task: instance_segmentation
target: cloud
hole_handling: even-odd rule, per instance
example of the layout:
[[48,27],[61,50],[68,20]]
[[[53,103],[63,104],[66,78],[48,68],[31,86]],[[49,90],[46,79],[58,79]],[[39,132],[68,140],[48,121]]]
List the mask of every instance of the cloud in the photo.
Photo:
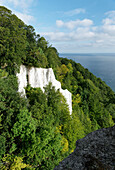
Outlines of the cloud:
[[114,45],[115,47],[115,11],[110,11],[105,14],[105,18],[102,20],[102,24],[97,26],[96,26],[92,20],[88,19],[78,20],[80,19],[75,20],[71,20],[67,22],[65,22],[62,20],[58,20],[56,21],[56,25],[57,27],[55,32],[46,32],[40,33],[49,41],[55,45],[60,51],[58,52],[79,52],[91,50],[90,52],[115,52]]
[[115,36],[115,11],[110,11],[104,14],[107,15],[107,19],[106,17],[102,22],[103,22],[103,27],[102,25],[103,30],[105,33],[110,35]]
[[4,0],[0,0],[0,5],[3,6],[4,6]]
[[21,13],[16,11],[13,11],[17,17],[21,19],[25,24],[29,24],[35,20],[34,17],[25,13]]
[[[0,0],[0,5],[6,6],[6,7],[12,11],[12,13],[13,13],[23,21],[24,23],[29,24],[33,22],[35,20],[33,16],[29,14],[29,8],[33,2],[35,0]],[[12,6],[12,8],[8,7],[11,6]]]
[[0,0],[0,4],[3,5],[10,5],[10,4],[16,8],[16,7],[20,8],[24,10],[28,8],[33,2],[35,0]]
[[17,10],[22,13],[28,14],[30,9],[31,5],[35,3],[33,2],[36,0],[0,0],[0,5],[7,7],[9,9],[14,9],[16,12]]
[[56,25],[59,27],[63,27],[64,26],[64,22],[61,20],[56,20]]
[[109,11],[104,14],[111,18],[115,18],[115,11]]
[[69,35],[65,34],[67,33],[61,32],[45,32],[41,33],[42,35],[53,41],[69,41],[70,40]]
[[73,29],[79,26],[87,27],[93,25],[93,21],[89,19],[85,19],[81,20],[77,19],[78,20],[72,20],[68,22],[63,22],[62,20],[58,20],[56,21],[56,25],[59,27],[65,27],[69,29]]
[[63,13],[68,16],[72,16],[77,15],[81,13],[85,13],[85,9],[81,8],[79,8],[65,12]]
[[104,25],[103,27],[103,31],[108,34],[112,36],[115,36],[115,25]]
[[69,41],[67,42],[74,41],[80,41],[84,40],[84,41],[88,40],[87,41],[95,37],[95,33],[91,31],[87,28],[78,28],[77,30],[70,32],[64,33],[66,32],[45,32],[41,33],[42,35],[46,37],[52,41],[57,41],[64,42]]
[[114,24],[115,22],[115,21],[109,18],[107,18],[103,20],[103,24],[106,25]]

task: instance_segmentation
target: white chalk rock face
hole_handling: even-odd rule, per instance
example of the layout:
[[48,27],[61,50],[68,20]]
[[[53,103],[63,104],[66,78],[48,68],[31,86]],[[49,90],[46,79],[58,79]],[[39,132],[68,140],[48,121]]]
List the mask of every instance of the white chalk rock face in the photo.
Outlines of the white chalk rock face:
[[44,87],[49,84],[50,81],[54,87],[55,85],[56,90],[61,88],[61,86],[60,82],[56,80],[53,72],[52,68],[44,69],[46,68],[36,68],[32,67],[32,68],[28,70],[28,82],[31,86],[32,87],[37,88],[35,87],[39,87],[44,91],[43,87]]
[[21,93],[23,94],[21,95],[25,95],[25,89],[24,89],[27,85],[27,70],[25,66],[23,65],[21,65],[20,69],[20,73],[17,74],[18,80],[18,85],[19,83],[18,87],[18,91]]
[[[28,69],[24,66],[22,65],[20,68],[20,72],[21,73],[17,74],[19,85],[19,92],[23,92],[21,93],[25,94],[25,89],[23,88],[27,86],[27,80],[28,82],[31,86],[31,87],[35,88],[40,87],[44,93],[44,88],[42,87],[44,87],[50,83],[51,81],[52,85],[53,86],[54,86],[56,90],[59,89],[62,94],[65,98],[68,105],[68,107],[71,115],[72,111],[72,96],[70,92],[66,89],[66,90],[61,89],[61,83],[55,79],[55,76],[52,68],[44,69],[46,68],[36,68],[32,67],[29,69]],[[28,76],[28,81],[27,79]]]

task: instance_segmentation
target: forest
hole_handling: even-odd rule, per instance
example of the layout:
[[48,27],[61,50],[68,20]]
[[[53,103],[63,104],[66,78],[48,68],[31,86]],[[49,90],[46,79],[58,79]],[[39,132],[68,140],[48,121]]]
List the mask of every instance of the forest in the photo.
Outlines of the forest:
[[[35,170],[52,170],[57,165],[75,149],[76,141],[84,137],[89,133],[98,129],[103,128],[114,126],[115,116],[115,92],[100,79],[95,76],[80,64],[66,58],[60,58],[57,49],[51,45],[49,43],[45,38],[35,33],[35,29],[31,25],[27,25],[9,10],[6,7],[0,6],[0,170],[19,170],[23,169],[28,170],[30,169]],[[26,98],[21,96],[18,90],[18,83],[16,75],[19,71],[21,64],[31,67],[53,68],[57,80],[60,81],[63,89],[68,89],[72,94],[72,115],[70,115],[66,101],[60,92],[54,88],[50,82],[45,88],[45,93],[39,88],[32,88],[29,84],[26,89]]]

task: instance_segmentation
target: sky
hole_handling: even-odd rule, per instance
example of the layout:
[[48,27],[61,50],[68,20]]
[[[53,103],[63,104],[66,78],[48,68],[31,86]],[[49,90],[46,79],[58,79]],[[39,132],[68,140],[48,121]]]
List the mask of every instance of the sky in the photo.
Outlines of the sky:
[[0,0],[0,5],[8,8],[28,25],[31,25],[35,28],[35,32],[40,35],[45,37],[49,44],[56,48],[59,53],[115,53],[115,0]]

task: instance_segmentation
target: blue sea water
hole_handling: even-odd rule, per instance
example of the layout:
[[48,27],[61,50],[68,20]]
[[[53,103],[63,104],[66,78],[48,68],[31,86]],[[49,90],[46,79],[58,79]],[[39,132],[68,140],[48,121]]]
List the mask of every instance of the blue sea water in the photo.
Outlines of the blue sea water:
[[91,72],[97,77],[101,78],[108,86],[110,86],[113,91],[115,91],[115,54],[67,54],[69,53],[65,54],[66,53],[62,54],[59,54],[60,57],[71,59],[78,63],[79,63],[86,68]]

